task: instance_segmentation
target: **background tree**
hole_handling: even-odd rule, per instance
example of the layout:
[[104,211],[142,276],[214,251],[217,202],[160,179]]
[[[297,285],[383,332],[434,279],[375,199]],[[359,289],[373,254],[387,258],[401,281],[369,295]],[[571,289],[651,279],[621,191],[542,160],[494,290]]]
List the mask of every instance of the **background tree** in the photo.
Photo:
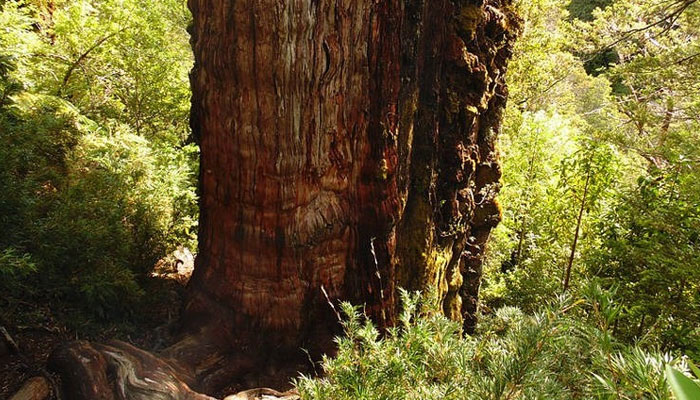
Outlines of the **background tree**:
[[[694,220],[697,188],[687,183],[696,180],[697,152],[697,48],[698,4],[693,1],[650,2],[639,0],[606,2],[588,14],[575,13],[573,7],[584,4],[548,2],[545,12],[536,11],[534,3],[519,5],[528,22],[511,66],[513,99],[506,111],[504,130],[504,187],[501,198],[506,205],[503,224],[496,230],[487,261],[486,309],[508,303],[533,311],[557,293],[557,283],[572,254],[572,227],[578,225],[575,210],[584,212],[572,270],[574,294],[580,292],[590,279],[600,279],[608,289],[617,287],[622,307],[614,332],[627,340],[696,355],[693,343],[698,331],[686,321],[694,312],[695,268]],[[570,167],[592,165],[584,161],[591,148],[603,149],[595,164],[604,173],[595,207],[579,207],[586,174]],[[524,236],[524,252],[516,266],[511,267],[510,256],[519,246],[517,225],[527,217],[530,234]],[[532,148],[541,150],[535,170],[544,172],[545,177],[531,182],[524,165],[532,159]],[[517,206],[519,193],[540,193],[535,203],[523,213]],[[533,139],[533,115],[539,117],[537,136],[544,144],[538,147]],[[566,68],[552,67],[553,58]]]

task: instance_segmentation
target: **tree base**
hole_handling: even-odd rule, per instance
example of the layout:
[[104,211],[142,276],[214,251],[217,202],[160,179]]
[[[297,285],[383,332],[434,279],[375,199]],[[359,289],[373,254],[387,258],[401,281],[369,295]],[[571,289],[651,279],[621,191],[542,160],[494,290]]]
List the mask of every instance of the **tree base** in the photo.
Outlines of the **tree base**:
[[[223,388],[246,388],[270,386],[285,389],[291,387],[290,378],[310,371],[310,363],[305,352],[260,355],[259,350],[255,354],[241,345],[238,349],[216,345],[217,341],[203,334],[199,336],[184,336],[179,342],[157,354],[142,350],[122,341],[114,340],[104,344],[77,341],[60,345],[51,355],[48,362],[49,369],[61,376],[63,398],[74,400],[144,400],[148,399],[213,400],[215,394],[221,394]],[[269,389],[252,389],[226,398],[229,399],[256,399],[258,395],[267,398],[293,399],[295,394],[291,392],[282,393]],[[230,389],[226,394],[238,391]]]
[[156,399],[212,400],[215,398],[193,391],[190,386],[197,384],[193,373],[180,367],[176,362],[157,356],[120,341],[112,341],[107,344],[97,344],[80,341],[64,344],[54,351],[49,359],[49,368],[61,376],[64,397],[77,400]]

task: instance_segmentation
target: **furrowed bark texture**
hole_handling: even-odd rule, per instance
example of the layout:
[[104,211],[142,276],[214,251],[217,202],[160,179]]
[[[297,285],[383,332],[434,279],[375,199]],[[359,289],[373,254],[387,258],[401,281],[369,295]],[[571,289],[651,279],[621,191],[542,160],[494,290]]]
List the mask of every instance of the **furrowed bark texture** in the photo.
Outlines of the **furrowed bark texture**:
[[500,218],[496,195],[500,173],[494,144],[507,94],[504,76],[518,24],[506,0],[478,1],[426,0],[361,2],[352,0],[236,1],[190,0],[194,18],[193,45],[196,63],[192,78],[193,98],[192,126],[201,146],[201,204],[200,249],[186,315],[200,326],[214,323],[236,332],[236,337],[254,336],[283,347],[318,344],[320,339],[332,337],[332,314],[321,288],[332,298],[361,302],[378,323],[390,326],[395,316],[397,283],[409,289],[436,290],[449,317],[464,321],[467,332],[473,328],[484,243]]
[[[501,173],[494,145],[507,95],[504,74],[520,24],[508,0],[188,0],[194,19],[192,42],[196,61],[192,76],[192,128],[201,147],[199,252],[182,321],[182,339],[160,356],[182,383],[210,393],[246,370],[290,358],[303,346],[315,356],[332,350],[332,336],[338,333],[338,322],[328,302],[345,300],[364,305],[370,316],[383,327],[392,325],[397,311],[396,287],[436,292],[448,317],[463,321],[466,333],[474,328],[483,250],[491,229],[501,220],[495,197]],[[137,376],[144,359],[134,356],[132,366]],[[105,355],[105,349],[92,346],[92,351]]]

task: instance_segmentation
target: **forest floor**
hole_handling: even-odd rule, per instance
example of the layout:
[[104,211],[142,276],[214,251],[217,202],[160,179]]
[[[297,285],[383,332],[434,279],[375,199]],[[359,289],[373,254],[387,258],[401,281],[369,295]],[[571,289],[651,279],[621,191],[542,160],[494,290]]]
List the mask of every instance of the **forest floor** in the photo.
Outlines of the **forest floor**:
[[68,305],[57,302],[45,302],[41,303],[0,297],[0,326],[5,327],[19,349],[19,354],[15,354],[5,341],[0,337],[0,400],[9,399],[29,378],[45,374],[46,361],[53,350],[61,343],[74,340],[106,341],[112,339],[118,339],[150,351],[159,351],[172,342],[170,332],[179,315],[184,288],[174,281],[152,278],[147,284],[148,300],[134,312],[132,316],[118,321],[99,321],[85,317],[80,311]]

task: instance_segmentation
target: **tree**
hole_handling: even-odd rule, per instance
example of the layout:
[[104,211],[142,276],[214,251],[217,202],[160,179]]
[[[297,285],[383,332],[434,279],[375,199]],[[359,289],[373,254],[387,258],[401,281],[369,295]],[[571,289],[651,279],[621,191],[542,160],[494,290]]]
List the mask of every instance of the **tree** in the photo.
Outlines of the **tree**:
[[[199,254],[182,321],[181,340],[157,357],[118,342],[107,345],[79,343],[60,348],[52,358],[53,367],[61,371],[71,398],[98,398],[98,393],[110,393],[114,381],[130,396],[159,393],[199,399],[186,385],[208,393],[257,368],[290,363],[302,345],[315,356],[333,350],[331,339],[339,330],[331,305],[340,299],[365,305],[367,313],[382,326],[392,326],[397,310],[396,287],[435,291],[447,316],[463,321],[465,332],[474,328],[483,249],[491,230],[501,218],[495,197],[501,172],[494,146],[507,96],[504,76],[520,24],[508,0],[304,1],[258,1],[190,0],[195,66],[192,75],[192,128],[201,148]],[[141,387],[146,378],[160,383]],[[88,355],[90,366],[81,362]]]
[[609,147],[593,141],[587,141],[580,145],[580,149],[571,158],[563,160],[561,168],[562,180],[561,179],[562,192],[573,197],[575,206],[574,210],[568,210],[575,227],[569,253],[563,275],[562,284],[563,291],[568,291],[571,281],[572,270],[577,252],[577,247],[582,234],[582,229],[585,224],[584,219],[589,212],[596,209],[607,191],[614,181],[615,174],[614,154]]
[[[518,1],[519,14],[525,17],[526,25],[517,43],[513,60],[509,66],[510,101],[504,115],[503,131],[499,138],[504,174],[499,199],[504,205],[502,222],[492,235],[486,260],[483,297],[486,311],[506,304],[531,311],[560,293],[568,271],[573,278],[574,291],[581,282],[578,258],[597,245],[596,233],[590,229],[606,206],[606,199],[618,185],[616,171],[610,169],[620,156],[613,147],[607,151],[604,139],[619,126],[609,82],[605,76],[594,77],[586,73],[584,62],[572,53],[572,23],[566,10],[572,2],[563,0]],[[603,194],[598,191],[612,180],[612,184]],[[612,158],[592,156],[601,152]],[[586,192],[587,175],[591,185]]]

